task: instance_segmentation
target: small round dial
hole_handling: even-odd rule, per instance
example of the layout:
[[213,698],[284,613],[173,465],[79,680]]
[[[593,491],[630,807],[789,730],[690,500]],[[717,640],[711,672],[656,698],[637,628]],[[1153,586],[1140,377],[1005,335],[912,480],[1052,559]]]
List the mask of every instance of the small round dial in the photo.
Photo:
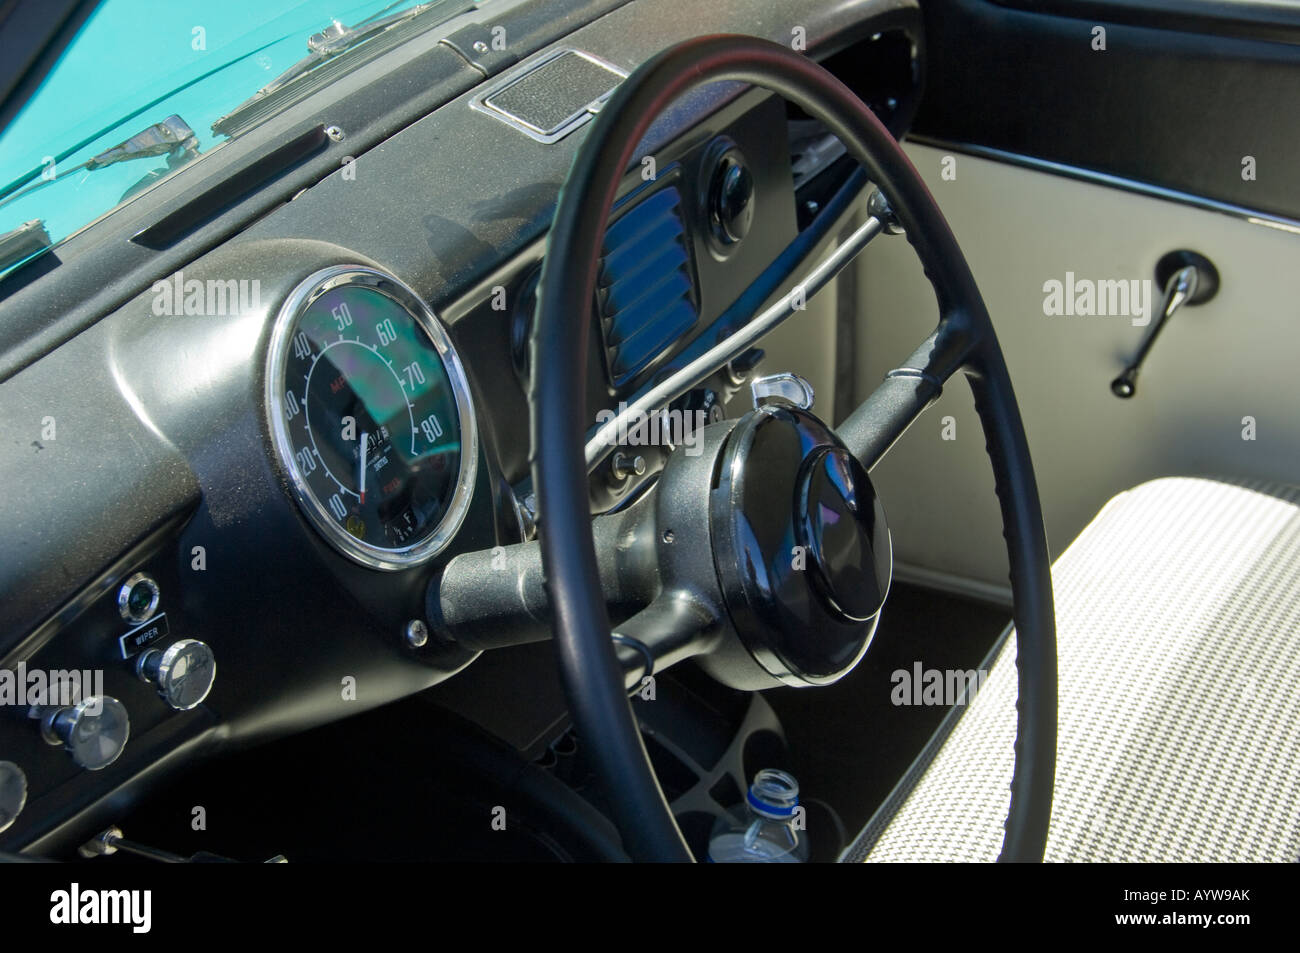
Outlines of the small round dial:
[[476,428],[463,368],[442,325],[416,294],[391,276],[362,266],[339,266],[312,275],[292,293],[282,309],[273,334],[268,376],[268,406],[276,447],[303,510],[325,537],[346,555],[373,568],[398,569],[423,562],[445,546],[462,521],[470,501],[477,460]]

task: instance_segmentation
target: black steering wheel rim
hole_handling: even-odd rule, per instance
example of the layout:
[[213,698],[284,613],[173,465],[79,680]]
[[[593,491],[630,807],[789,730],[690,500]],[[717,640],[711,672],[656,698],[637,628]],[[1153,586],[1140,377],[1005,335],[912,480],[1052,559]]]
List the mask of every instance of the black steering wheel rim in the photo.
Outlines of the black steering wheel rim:
[[1015,772],[1001,860],[1041,860],[1050,816],[1056,741],[1056,653],[1050,566],[1038,495],[1024,431],[1005,363],[988,312],[955,238],[916,170],[878,118],[846,87],[816,63],[781,45],[747,36],[709,36],[681,42],[647,61],[622,83],[591,125],[562,187],[539,282],[531,348],[531,457],[542,557],[561,675],[576,729],[593,751],[595,770],[630,855],[635,860],[688,861],[692,858],[651,768],[626,692],[599,580],[591,523],[585,455],[585,377],[573,371],[586,365],[601,238],[619,187],[654,119],[675,99],[701,85],[730,79],[765,88],[798,105],[833,131],[889,200],[937,295],[941,329],[968,345],[954,356],[970,382],[993,466],[1009,560],[1017,635],[1019,690]]

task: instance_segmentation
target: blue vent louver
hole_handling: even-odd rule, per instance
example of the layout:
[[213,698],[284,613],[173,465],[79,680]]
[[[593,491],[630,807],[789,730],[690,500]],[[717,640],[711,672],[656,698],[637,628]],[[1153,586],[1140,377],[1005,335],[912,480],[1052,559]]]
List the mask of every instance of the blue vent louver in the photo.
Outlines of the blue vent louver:
[[680,192],[674,187],[660,189],[628,210],[607,229],[598,280],[597,307],[604,336],[610,378],[615,387],[621,387],[644,371],[671,345],[697,323],[698,307],[682,213]]

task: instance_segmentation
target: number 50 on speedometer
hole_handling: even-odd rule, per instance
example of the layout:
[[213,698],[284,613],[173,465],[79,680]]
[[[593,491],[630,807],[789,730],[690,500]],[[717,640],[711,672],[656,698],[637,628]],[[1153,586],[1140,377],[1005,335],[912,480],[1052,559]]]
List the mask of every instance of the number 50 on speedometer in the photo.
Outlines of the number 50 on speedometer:
[[401,569],[428,560],[448,543],[462,522],[470,502],[477,465],[477,432],[464,369],[444,328],[418,295],[391,275],[362,266],[337,266],[315,273],[294,289],[281,309],[272,332],[267,375],[267,410],[275,449],[303,512],[328,541],[350,558],[377,569]]

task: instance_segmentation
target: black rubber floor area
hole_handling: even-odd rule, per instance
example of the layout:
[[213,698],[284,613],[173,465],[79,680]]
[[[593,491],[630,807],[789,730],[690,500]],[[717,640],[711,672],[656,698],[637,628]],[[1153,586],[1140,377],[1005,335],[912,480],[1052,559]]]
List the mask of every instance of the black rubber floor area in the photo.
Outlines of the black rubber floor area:
[[923,670],[975,670],[1010,620],[1009,610],[944,593],[896,582],[891,590],[876,636],[866,656],[852,673],[833,686],[803,689],[778,689],[764,694],[782,720],[802,798],[827,801],[841,816],[850,838],[861,828],[921,750],[948,711],[944,705],[894,704],[895,688],[904,682],[894,674],[902,670],[911,679],[918,662]]

